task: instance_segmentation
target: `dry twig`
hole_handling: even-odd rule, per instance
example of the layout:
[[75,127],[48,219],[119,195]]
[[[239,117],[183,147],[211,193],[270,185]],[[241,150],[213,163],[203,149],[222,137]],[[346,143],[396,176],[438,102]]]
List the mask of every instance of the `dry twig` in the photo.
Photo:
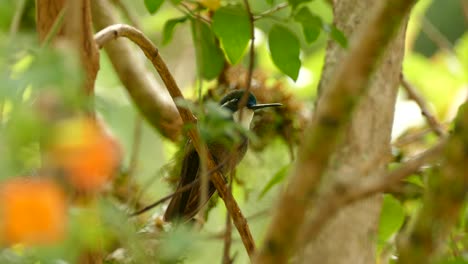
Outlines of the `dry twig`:
[[425,117],[428,124],[431,128],[438,136],[442,136],[446,135],[446,131],[441,124],[430,110],[425,100],[419,93],[415,87],[408,81],[402,72],[400,76],[400,81],[408,96],[408,98],[416,102],[421,110],[422,115]]
[[[96,41],[100,47],[105,43],[119,37],[125,37],[131,40],[139,46],[158,72],[166,86],[171,96],[174,101],[179,100],[184,98],[173,77],[169,71],[165,63],[162,59],[157,49],[147,37],[140,31],[128,25],[117,24],[106,28],[102,30],[95,35]],[[225,180],[219,171],[215,171],[211,179],[232,217],[235,225],[241,237],[248,254],[252,258],[255,248],[254,242],[246,220],[242,214],[238,205],[234,198],[227,188]],[[191,125],[188,134],[195,148],[199,153],[202,148],[202,143],[200,135],[195,126]],[[180,116],[185,124],[196,124],[196,119],[189,109],[177,106]],[[210,171],[217,166],[210,152],[207,156],[207,167]]]

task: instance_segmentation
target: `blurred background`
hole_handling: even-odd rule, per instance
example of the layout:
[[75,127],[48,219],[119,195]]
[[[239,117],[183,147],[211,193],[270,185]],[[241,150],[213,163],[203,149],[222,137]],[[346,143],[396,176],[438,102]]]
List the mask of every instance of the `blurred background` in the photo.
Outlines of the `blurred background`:
[[[125,214],[170,194],[173,189],[169,174],[177,152],[182,144],[163,137],[141,117],[115,72],[106,54],[101,52],[93,105],[112,140],[110,153],[123,161],[119,163],[113,186],[104,187],[104,194],[90,204],[86,197],[73,202],[68,197],[65,202],[75,204],[69,208],[66,235],[62,243],[45,246],[32,250],[23,248],[20,243],[0,243],[0,263],[33,263],[26,261],[58,259],[72,263],[85,251],[94,252],[104,246],[114,253],[105,256],[107,263],[127,263],[129,257],[139,263],[151,263],[155,258],[172,264],[185,255],[188,263],[208,263],[221,260],[226,213],[222,200],[213,202],[207,220],[200,232],[187,227],[173,228],[159,222],[158,218],[164,211],[164,204],[133,219]],[[290,138],[299,137],[305,121],[311,116],[323,65],[327,41],[339,41],[339,37],[321,30],[316,41],[309,43],[301,33],[301,24],[289,22],[290,8],[286,7],[255,22],[255,70],[260,84],[257,97],[267,100],[275,99],[270,89],[281,90],[281,96],[290,106],[287,113],[281,113],[292,124],[272,127],[277,133],[258,132],[258,137],[237,170],[233,192],[248,220],[254,236],[259,244],[268,224],[270,206],[275,202],[283,180],[293,159],[297,141]],[[35,2],[30,0],[0,0],[0,182],[23,176],[36,176],[41,174],[41,136],[58,131],[41,121],[44,115],[56,115],[90,104],[75,92],[83,79],[76,59],[64,50],[43,47],[38,43],[35,22]],[[457,110],[468,94],[468,2],[464,0],[420,0],[413,11],[408,28],[403,72],[407,80],[418,90],[437,120],[447,129]],[[161,55],[187,98],[196,101],[201,88],[204,94],[217,86],[217,80],[202,80],[197,72],[196,56],[190,23],[180,23],[175,26],[171,40],[163,40],[166,21],[187,15],[187,10],[166,0],[156,14],[150,15],[143,1],[115,0],[112,9],[119,14],[121,23],[137,24],[159,49]],[[437,135],[428,127],[420,108],[401,87],[398,96],[392,138],[397,162],[415,154],[435,142]],[[299,37],[301,66],[295,81],[280,71],[271,60],[267,36],[273,21],[281,21]],[[379,250],[383,250],[392,236],[402,225],[405,217],[413,211],[421,197],[416,188],[404,189],[385,199],[383,229],[379,237]],[[332,24],[331,6],[324,0],[317,0],[306,4],[326,24]],[[66,144],[74,142],[81,128],[88,126],[81,120],[62,125]],[[232,252],[236,254],[235,263],[247,263],[248,258],[238,235],[234,230]],[[246,70],[249,56],[246,51],[238,67],[228,77],[228,84],[234,84]],[[281,1],[251,1],[252,13],[259,14],[281,3]],[[39,98],[36,91],[51,91],[61,96],[63,106],[50,106],[47,96]],[[124,183],[124,190],[120,189],[117,182],[131,169],[131,183]],[[468,255],[468,239],[462,227],[460,234],[464,253]],[[266,122],[276,122],[267,113],[256,121],[260,127]],[[411,180],[417,187],[422,185],[423,175],[416,175]],[[137,56],[145,60],[144,54],[134,46]],[[151,65],[147,62],[147,69],[157,76]],[[128,205],[136,202],[136,208]]]

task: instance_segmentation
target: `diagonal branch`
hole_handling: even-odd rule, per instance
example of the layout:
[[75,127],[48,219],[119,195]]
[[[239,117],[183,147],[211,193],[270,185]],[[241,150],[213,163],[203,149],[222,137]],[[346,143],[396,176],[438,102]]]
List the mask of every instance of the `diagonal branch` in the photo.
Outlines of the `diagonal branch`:
[[434,115],[429,109],[428,105],[424,99],[419,93],[415,87],[408,81],[401,72],[400,79],[401,84],[407,93],[408,98],[416,102],[421,110],[422,115],[425,117],[428,124],[435,133],[439,136],[443,136],[447,133],[443,127]]
[[[442,139],[438,144],[422,153],[416,157],[406,162],[396,169],[387,173],[388,174],[378,177],[368,177],[364,178],[357,183],[353,181],[345,184],[336,183],[325,193],[316,202],[311,215],[306,225],[306,230],[302,234],[300,240],[302,244],[316,237],[321,228],[342,208],[350,204],[367,198],[375,194],[383,192],[394,186],[426,164],[436,159],[441,154],[443,149],[446,145],[446,140]],[[355,180],[357,177],[353,177]]]
[[[128,25],[117,24],[106,28],[102,30],[95,35],[95,39],[98,45],[101,46],[110,41],[119,37],[126,37],[135,43],[139,46],[158,72],[166,86],[174,102],[184,98],[178,86],[161,57],[157,49],[147,37],[140,31]],[[248,224],[232,194],[229,191],[224,178],[219,171],[215,171],[211,179],[231,216],[236,227],[241,237],[248,254],[252,258],[255,248],[254,242]],[[196,119],[189,109],[178,106],[176,107],[184,123],[189,126],[188,134],[195,148],[199,153],[202,148],[208,148],[202,142],[199,132],[193,124],[196,124]],[[210,152],[207,156],[207,167],[210,171],[217,167]]]
[[296,243],[306,215],[306,210],[311,199],[317,192],[323,175],[334,151],[341,138],[343,130],[360,98],[365,91],[370,78],[381,56],[411,9],[416,0],[386,0],[379,4],[379,8],[370,15],[370,20],[364,26],[354,40],[347,56],[336,71],[330,87],[324,93],[313,119],[305,134],[306,136],[299,151],[298,160],[290,176],[290,180],[278,203],[263,246],[256,259],[256,263],[286,263],[296,247]]

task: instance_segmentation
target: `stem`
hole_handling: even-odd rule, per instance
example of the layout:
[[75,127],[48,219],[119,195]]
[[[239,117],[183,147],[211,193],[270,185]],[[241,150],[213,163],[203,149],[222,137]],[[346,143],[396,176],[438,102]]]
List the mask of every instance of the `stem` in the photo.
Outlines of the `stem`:
[[[158,72],[174,102],[184,98],[178,86],[154,44],[140,31],[128,25],[117,24],[108,27],[102,30],[95,35],[96,42],[100,47],[109,41],[121,37],[127,37],[139,46]],[[223,176],[219,171],[215,171],[211,179],[232,217],[235,225],[241,237],[248,254],[252,260],[255,249],[255,245],[248,224],[232,194],[228,190]],[[189,109],[184,108],[177,105],[177,109],[186,127],[189,127],[188,134],[197,152],[201,154],[203,146],[206,149],[206,145],[202,146],[202,141],[199,132],[196,128],[196,119]],[[210,171],[217,166],[210,152],[207,152],[207,167]]]

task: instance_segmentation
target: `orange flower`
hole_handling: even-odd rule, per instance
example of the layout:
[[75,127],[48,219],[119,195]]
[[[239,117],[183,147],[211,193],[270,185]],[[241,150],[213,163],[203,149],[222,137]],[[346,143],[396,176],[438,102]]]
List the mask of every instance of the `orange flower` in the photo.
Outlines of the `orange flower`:
[[115,172],[120,162],[121,156],[119,146],[115,139],[108,134],[101,125],[94,120],[83,118],[75,118],[61,122],[57,127],[51,150],[51,161],[55,166],[63,171],[72,185],[79,190],[86,191],[93,191],[100,190],[111,178]]
[[61,189],[52,182],[44,180],[36,180],[21,178],[17,178],[0,183],[0,243],[11,245],[17,243],[22,243],[32,245],[57,242],[65,236],[67,218],[65,197]]

